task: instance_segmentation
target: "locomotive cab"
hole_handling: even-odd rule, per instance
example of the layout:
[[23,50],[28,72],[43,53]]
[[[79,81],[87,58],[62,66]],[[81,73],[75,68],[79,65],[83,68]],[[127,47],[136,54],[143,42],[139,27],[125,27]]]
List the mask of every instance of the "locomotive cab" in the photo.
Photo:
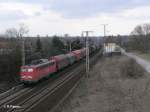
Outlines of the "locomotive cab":
[[21,81],[25,82],[23,81],[29,81],[34,79],[33,75],[35,70],[35,68],[28,66],[25,66],[21,67]]
[[49,61],[46,59],[40,59],[38,60],[33,60],[31,63],[31,64],[21,67],[21,81],[24,82],[28,81],[28,82],[32,81],[36,82],[37,80],[35,76],[36,76],[35,73],[36,73],[36,69],[35,65],[36,65]]
[[48,61],[48,59],[41,59],[39,60],[35,60],[31,62],[31,64],[24,66],[21,67],[21,71],[20,75],[21,77],[21,81],[24,83],[32,83],[37,82],[43,78],[45,77],[49,77],[49,75],[56,72],[56,64],[55,60],[52,60]]

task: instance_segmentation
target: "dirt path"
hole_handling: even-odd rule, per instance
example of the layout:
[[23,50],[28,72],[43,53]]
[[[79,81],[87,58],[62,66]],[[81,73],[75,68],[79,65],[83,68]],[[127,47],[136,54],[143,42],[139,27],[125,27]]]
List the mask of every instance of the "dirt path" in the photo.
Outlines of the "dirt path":
[[[149,80],[150,78],[148,74],[141,69],[141,67],[137,65],[136,68],[132,68],[132,64],[130,63],[130,59],[124,56],[120,57],[105,58],[98,63],[93,69],[90,74],[90,78],[88,79],[83,78],[80,83],[78,87],[70,97],[68,101],[67,101],[62,105],[60,107],[57,111],[58,112],[150,112],[150,93]],[[126,70],[126,66],[130,67],[132,71],[126,72],[122,72]],[[132,73],[136,76],[138,73],[138,77],[132,77],[128,76],[128,73]],[[138,72],[136,75],[136,71],[138,71]],[[140,72],[141,75],[139,75]]]
[[132,53],[128,53],[123,50],[123,53],[129,57],[134,58],[137,62],[138,63],[148,71],[146,72],[149,72],[150,74],[150,62],[139,57]]

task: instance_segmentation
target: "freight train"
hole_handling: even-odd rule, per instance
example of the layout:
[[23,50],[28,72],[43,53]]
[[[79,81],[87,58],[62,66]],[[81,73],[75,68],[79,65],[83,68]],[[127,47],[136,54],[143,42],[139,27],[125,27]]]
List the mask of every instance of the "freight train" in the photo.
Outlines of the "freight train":
[[[51,57],[48,59],[42,59],[30,62],[32,63],[28,65],[26,65],[21,67],[20,78],[21,82],[25,83],[26,84],[35,83],[42,79],[46,77],[48,77],[52,74],[68,66],[70,66],[76,62],[80,61],[82,59],[86,56],[86,48],[81,48],[83,49],[76,50],[71,52],[67,54],[63,54]],[[90,53],[94,51],[95,50],[91,51],[90,52]]]

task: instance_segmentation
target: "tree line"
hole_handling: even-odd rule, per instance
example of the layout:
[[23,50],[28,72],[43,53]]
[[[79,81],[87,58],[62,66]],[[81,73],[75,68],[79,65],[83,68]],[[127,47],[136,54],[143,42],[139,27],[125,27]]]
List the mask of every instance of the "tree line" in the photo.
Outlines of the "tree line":
[[[12,52],[8,54],[1,54],[0,57],[0,81],[6,81],[19,82],[19,78],[20,68],[22,64],[22,38],[24,38],[24,45],[25,51],[24,49],[25,55],[25,63],[27,64],[31,63],[32,60],[38,60],[36,59],[47,58],[56,55],[67,53],[69,52],[70,42],[71,44],[72,50],[79,49],[83,47],[84,47],[84,43],[81,42],[79,38],[72,38],[71,41],[67,39],[64,36],[64,38],[56,36],[50,37],[40,37],[39,35],[36,37],[23,37],[24,34],[17,33],[15,33],[19,31],[13,29],[7,31],[9,36],[0,38],[3,40],[7,43],[8,43],[7,46],[9,49],[12,49]],[[14,30],[15,32],[12,31]],[[0,45],[2,42],[1,40],[1,42]],[[11,36],[12,34],[12,38]],[[11,47],[8,47],[9,46]]]
[[137,51],[143,53],[149,53],[150,51],[150,23],[146,23],[144,24],[138,25],[134,28],[129,37],[129,40],[127,45],[126,48],[128,51]]
[[[1,35],[0,40],[4,40],[2,41],[0,41],[0,45],[1,44],[7,43],[7,45],[3,46],[4,48],[7,46],[9,51],[10,48],[12,52],[11,52],[8,54],[0,54],[0,81],[6,81],[19,82],[19,78],[20,68],[22,65],[22,56],[23,58],[22,50],[24,53],[25,57],[25,64],[30,64],[32,60],[35,60],[43,58],[48,58],[52,56],[67,53],[71,51],[69,50],[74,50],[79,49],[85,47],[85,39],[87,38],[73,37],[69,37],[68,35],[63,37],[55,36],[51,37],[47,36],[46,37],[42,37],[39,35],[38,35],[35,37],[28,37],[28,35],[27,35],[29,31],[28,27],[24,24],[20,24],[18,28],[10,28],[6,30],[5,34]],[[94,37],[92,40],[90,37],[89,42],[91,50],[92,49],[94,45]],[[2,48],[0,47],[0,49],[4,49]]]

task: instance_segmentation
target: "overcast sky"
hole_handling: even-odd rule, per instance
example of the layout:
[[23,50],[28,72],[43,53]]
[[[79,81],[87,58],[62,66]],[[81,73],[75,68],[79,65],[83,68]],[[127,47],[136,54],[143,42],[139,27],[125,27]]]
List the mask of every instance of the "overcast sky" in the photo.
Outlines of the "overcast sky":
[[119,34],[123,35],[130,34],[130,33],[136,25],[144,23],[149,23],[150,21],[150,0],[0,0],[0,33],[4,33],[7,28],[16,27],[21,23],[25,23],[29,28],[30,30],[29,35],[38,35],[36,34],[45,35],[53,35],[57,34],[58,35],[62,35],[65,33],[67,33],[71,35],[80,35],[82,30],[92,30],[94,31],[93,35],[103,35],[103,26],[100,24],[108,24],[107,29],[107,35],[115,35]]

